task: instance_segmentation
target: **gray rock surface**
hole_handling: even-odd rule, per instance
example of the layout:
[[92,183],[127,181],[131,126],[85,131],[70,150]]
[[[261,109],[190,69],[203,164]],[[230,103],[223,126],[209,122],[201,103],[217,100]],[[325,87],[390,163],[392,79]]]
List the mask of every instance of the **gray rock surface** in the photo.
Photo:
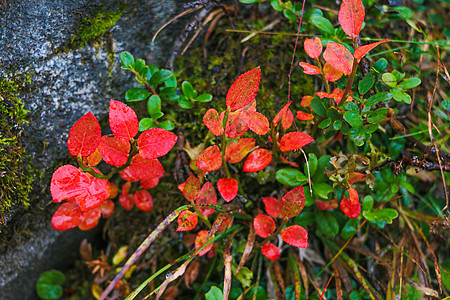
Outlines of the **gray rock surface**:
[[[30,110],[28,118],[30,122],[26,124],[23,142],[35,168],[43,172],[44,176],[36,179],[31,208],[26,211],[19,209],[7,216],[7,228],[2,228],[0,233],[3,243],[0,248],[0,299],[36,299],[35,283],[41,273],[52,268],[65,269],[77,255],[80,241],[85,237],[91,238],[95,232],[83,232],[73,229],[63,233],[53,230],[50,226],[50,218],[58,205],[53,204],[49,192],[49,184],[51,175],[58,165],[69,162],[66,141],[71,125],[90,110],[100,121],[107,115],[109,99],[122,100],[127,89],[135,83],[131,75],[120,68],[119,53],[126,50],[152,64],[163,65],[174,41],[182,28],[182,23],[171,25],[160,34],[155,44],[151,45],[151,38],[158,28],[177,13],[183,10],[183,0],[154,1],[144,0],[94,0],[0,0],[0,77],[13,76],[14,72],[31,74],[30,91],[21,97],[26,109]],[[95,12],[116,10],[124,8],[122,16],[107,34],[97,40],[101,46],[88,45],[78,50],[69,49],[71,41],[78,33],[83,18],[93,16]]]

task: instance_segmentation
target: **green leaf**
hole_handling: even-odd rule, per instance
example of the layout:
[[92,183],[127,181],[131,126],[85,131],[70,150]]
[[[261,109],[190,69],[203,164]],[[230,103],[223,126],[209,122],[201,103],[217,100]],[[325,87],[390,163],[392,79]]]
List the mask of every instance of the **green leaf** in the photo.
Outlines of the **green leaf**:
[[238,274],[237,273],[236,279],[241,283],[244,288],[250,287],[253,278],[253,274],[246,266],[242,267]]
[[369,195],[368,195],[363,198],[362,209],[364,211],[371,211],[373,207],[374,201],[373,197]]
[[174,123],[170,120],[167,120],[160,122],[158,125],[159,128],[161,128],[165,129],[169,131],[172,131],[175,127]]
[[356,103],[347,101],[344,106],[344,109],[348,111],[352,111],[358,113],[359,115],[360,111],[358,105]]
[[396,101],[401,102],[408,104],[410,104],[412,101],[411,97],[406,93],[399,90],[399,89],[394,88],[390,90],[393,97]]
[[447,289],[448,290],[450,290],[450,275],[447,274],[450,269],[450,259],[448,259],[441,263],[441,267],[448,272],[446,273],[441,271],[442,281],[444,285]]
[[328,198],[328,194],[331,192],[333,192],[333,187],[330,185],[326,183],[319,183],[313,185],[313,192],[318,196],[323,199],[327,200]]
[[333,26],[329,20],[321,16],[316,15],[311,17],[311,21],[315,27],[319,29],[322,33],[327,33],[333,36],[335,32]]
[[204,93],[195,98],[196,101],[201,102],[209,102],[211,101],[213,97],[212,95],[207,93]]
[[414,14],[412,10],[411,9],[404,6],[397,6],[393,8],[392,9],[392,10],[397,11],[400,15],[403,20],[412,19],[414,16]]
[[[313,153],[309,153],[308,156],[308,161],[310,176],[312,177],[315,173],[317,169],[318,163],[318,161],[316,155]],[[307,164],[305,162],[304,167],[304,174],[308,174],[307,168]]]
[[344,114],[344,119],[353,127],[359,127],[363,125],[363,121],[361,116],[357,113],[352,111],[346,111]]
[[147,109],[149,114],[153,119],[157,119],[158,118],[154,118],[161,113],[161,100],[159,96],[157,95],[153,95],[148,99],[147,104]]
[[331,156],[329,155],[322,155],[318,160],[317,170],[316,171],[312,179],[312,182],[316,183],[320,183],[325,181],[329,178],[324,174],[325,169],[330,163]]
[[40,298],[45,300],[50,299],[57,299],[61,298],[63,294],[63,290],[61,286],[60,285],[48,284],[37,284],[36,289],[36,291],[39,297]]
[[415,77],[411,78],[409,78],[403,81],[398,84],[398,87],[402,89],[410,89],[418,86],[419,84],[420,86],[421,81],[419,78]]
[[327,127],[331,125],[331,120],[332,119],[328,118],[319,123],[318,127],[322,129]]
[[392,73],[395,77],[397,80],[397,81],[401,81],[405,76],[405,73],[400,73],[399,71],[395,70]]
[[168,70],[163,69],[158,71],[151,77],[150,81],[150,85],[154,88],[165,81],[169,80],[172,75],[172,72]]
[[161,88],[160,93],[160,98],[164,100],[172,103],[176,103],[178,101],[179,97],[178,90],[177,88],[169,87],[164,87],[166,88]]
[[335,121],[334,121],[333,125],[333,129],[336,130],[340,130],[342,125],[342,121],[338,120],[337,120]]
[[181,108],[186,109],[190,109],[195,106],[194,105],[191,100],[184,97],[182,99],[181,97],[178,103],[179,104]]
[[61,272],[57,270],[49,270],[51,271],[47,271],[41,274],[38,280],[37,284],[55,284],[60,285],[64,283],[66,279],[65,275]]
[[[257,291],[255,286],[250,291],[246,298],[250,300],[254,299],[263,300],[267,300],[268,298],[266,290],[260,285],[258,285]],[[256,292],[256,298],[255,295],[255,290]]]
[[297,169],[291,168],[282,168],[284,169],[279,169],[276,173],[276,180],[282,184],[287,185],[293,187],[297,187],[306,183],[307,183],[307,178],[302,172]]
[[442,108],[445,110],[450,110],[450,100],[444,100],[441,104]]
[[[295,217],[294,222],[296,224],[303,227],[309,226],[314,224],[315,220],[315,213],[311,211],[305,211],[305,209],[302,213]],[[306,203],[305,206],[307,206]],[[308,193],[309,195],[309,190]]]
[[182,90],[184,94],[187,98],[194,98],[194,90],[192,86],[189,82],[185,81],[183,81],[182,86]]
[[372,123],[374,123],[382,121],[385,117],[388,114],[389,110],[388,108],[380,108],[370,113],[367,118],[367,122]]
[[369,72],[369,73],[364,76],[364,78],[360,81],[359,82],[358,86],[358,90],[361,95],[363,95],[369,91],[371,89],[375,82],[375,76],[374,76],[372,71]]
[[384,221],[389,224],[391,224],[393,219],[397,218],[398,214],[398,212],[394,209],[388,208],[385,208],[372,212],[372,214],[376,220],[380,221]]
[[205,299],[208,300],[223,300],[223,293],[221,289],[216,286],[211,286],[210,290],[205,294]]
[[365,138],[366,136],[366,132],[364,128],[365,127],[355,127],[348,131],[348,136],[357,146],[361,146],[364,145]]
[[358,219],[349,219],[344,226],[341,231],[340,236],[345,240],[349,239],[356,231],[358,227],[359,221]]
[[176,78],[174,74],[172,74],[169,79],[165,81],[165,86],[168,87],[172,87],[176,88],[177,86],[177,82]]
[[280,0],[271,0],[271,6],[277,11],[281,12],[283,9],[282,3],[280,3]]
[[313,111],[320,116],[325,117],[327,112],[327,109],[323,102],[318,97],[314,97],[311,101],[311,103],[310,104]]
[[145,66],[145,61],[142,59],[137,59],[134,65],[134,67],[135,71],[139,73],[139,75],[144,68]]
[[384,73],[382,76],[382,81],[388,86],[394,88],[397,86],[397,78],[391,73]]
[[148,97],[150,96],[150,92],[146,89],[142,88],[131,88],[126,92],[125,96],[125,100],[128,102],[136,102],[144,100]]
[[388,62],[385,58],[381,58],[375,63],[376,64],[372,67],[379,73],[383,72],[386,68],[388,64]]
[[367,134],[371,134],[375,132],[379,127],[379,124],[377,123],[373,124],[372,124],[365,127],[365,130]]
[[153,65],[148,65],[149,69],[147,73],[147,81],[149,84],[152,77],[155,73],[159,71],[159,68],[157,66]]
[[331,212],[323,211],[318,210],[316,213],[316,223],[321,232],[330,237],[335,237],[339,232],[339,226],[336,219],[332,213]]
[[326,115],[333,120],[338,120],[341,116],[338,111],[335,107],[331,106],[332,107],[328,108]]
[[367,210],[368,211],[363,211],[362,215],[363,215],[364,218],[371,222],[377,221],[376,220],[371,211]]
[[377,104],[379,102],[385,102],[391,99],[392,98],[392,94],[388,92],[381,92],[377,93],[368,98],[368,99],[365,104],[367,106],[373,106]]
[[297,19],[297,15],[290,9],[284,9],[283,12],[284,16],[288,19],[292,21],[296,21]]
[[256,3],[264,1],[265,0],[239,0],[241,3],[248,4]]
[[129,69],[133,68],[134,62],[134,58],[132,54],[128,52],[125,51],[125,52],[120,53],[120,59],[125,69]]
[[149,129],[153,127],[154,124],[153,119],[149,118],[144,118],[139,121],[139,131],[142,132]]

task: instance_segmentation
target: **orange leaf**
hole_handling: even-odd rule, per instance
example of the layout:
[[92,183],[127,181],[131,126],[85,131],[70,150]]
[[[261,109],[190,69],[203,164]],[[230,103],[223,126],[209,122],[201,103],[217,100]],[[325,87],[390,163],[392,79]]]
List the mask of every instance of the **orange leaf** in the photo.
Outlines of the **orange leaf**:
[[182,191],[183,192],[183,196],[190,202],[192,202],[196,200],[200,191],[200,183],[199,179],[192,174],[191,173],[185,184]]
[[321,210],[328,210],[333,209],[338,207],[338,204],[337,199],[333,199],[335,200],[329,201],[316,200],[316,204],[318,209]]
[[258,149],[254,151],[249,155],[244,163],[243,170],[245,172],[256,172],[262,170],[268,165],[269,165],[272,160],[272,156],[270,151],[266,149]]
[[107,218],[113,214],[115,206],[114,202],[110,199],[107,199],[102,203],[100,207],[102,216],[103,218]]
[[281,202],[275,198],[273,197],[265,197],[262,199],[265,206],[265,210],[267,214],[268,214],[274,218],[283,218],[283,216],[281,212],[282,206]]
[[322,48],[323,50],[322,44],[320,38],[316,37],[313,39],[305,39],[304,44],[304,49],[307,55],[312,58],[315,59],[319,58],[319,57],[322,52]]
[[303,209],[305,205],[305,197],[304,193],[303,186],[300,186],[288,192],[282,197],[281,202],[281,212],[283,216],[284,217],[291,218],[297,216]]
[[341,4],[339,12],[338,17],[339,22],[343,30],[348,36],[352,38],[356,38],[359,34],[363,24],[365,16],[365,12],[363,4],[361,0],[343,0]]
[[292,102],[293,101],[290,101],[280,110],[274,118],[272,122],[273,127],[275,127],[282,118],[285,117],[286,113],[288,109],[288,108]]
[[[216,205],[217,203],[217,195],[215,190],[213,186],[210,182],[206,182],[201,188],[197,198],[196,203],[198,205],[202,205],[206,204],[211,205]],[[214,213],[215,209],[207,207],[198,207],[198,209],[202,215],[208,217]]]
[[214,109],[209,109],[205,114],[203,118],[203,122],[208,128],[215,136],[219,136],[223,134],[223,131],[222,118],[220,118],[218,112]]
[[146,190],[140,190],[136,192],[135,192],[133,197],[136,207],[142,211],[146,211],[147,212],[151,211],[153,207],[153,203],[151,194]]
[[348,191],[349,193],[349,197],[346,197],[341,200],[340,206],[341,210],[344,214],[350,218],[356,219],[360,215],[361,209],[358,194],[356,190],[352,188],[349,188]]
[[321,74],[320,69],[316,66],[304,62],[300,62],[299,65],[303,68],[303,72],[306,74],[311,75],[319,75]]
[[323,56],[326,62],[328,62],[332,67],[348,76],[351,73],[353,64],[353,56],[349,50],[344,46],[340,44],[332,42],[329,42],[325,51],[324,52]]
[[306,230],[302,227],[298,225],[294,225],[284,229],[281,233],[281,237],[283,241],[290,245],[301,248],[304,248],[309,247],[308,240],[308,235]]
[[261,75],[260,67],[257,67],[239,76],[233,83],[228,91],[226,98],[226,104],[228,108],[232,111],[234,111],[244,107],[255,99],[257,92],[258,92]]
[[222,178],[218,180],[217,185],[219,192],[226,202],[229,202],[235,198],[238,192],[238,182],[236,179],[232,178]]
[[110,103],[109,118],[109,122],[111,130],[116,137],[129,141],[130,139],[135,137],[139,130],[139,124],[137,116],[135,112],[128,106],[119,101],[111,100]]
[[361,46],[354,51],[354,57],[358,60],[359,60],[365,56],[368,52],[380,44],[388,41],[390,39],[384,39],[384,40]]
[[211,172],[217,170],[221,167],[222,163],[222,159],[219,147],[216,145],[214,145],[209,147],[204,150],[203,151],[198,158],[195,165],[201,170],[205,171],[206,172]]
[[52,218],[51,223],[52,227],[57,230],[64,231],[75,227],[83,221],[84,217],[77,204],[73,202],[68,202],[62,204],[54,214]]
[[139,152],[143,158],[152,159],[160,157],[168,153],[172,148],[175,144],[178,138],[176,135],[171,132],[161,128],[151,128],[151,129],[144,131],[139,137],[137,141]]
[[267,133],[269,130],[269,123],[266,117],[262,114],[257,112],[251,111],[245,111],[241,112],[240,116],[247,126],[254,132],[259,135],[263,135]]
[[366,175],[358,172],[350,172],[349,175],[348,181],[349,185],[352,185],[354,183],[364,181],[366,179]]
[[286,112],[281,121],[282,127],[282,128],[286,130],[290,128],[293,122],[293,118],[294,118],[292,113],[290,109],[287,109]]
[[89,112],[78,120],[72,127],[69,133],[69,136],[67,142],[67,146],[71,156],[75,156],[79,155],[84,156],[88,156],[94,152],[97,148],[100,142],[101,134],[101,129],[97,119],[95,117],[91,112]]
[[286,134],[285,134],[281,139],[279,143],[279,147],[282,152],[285,152],[299,149],[315,140],[312,137],[307,134],[300,132],[291,132]]
[[93,153],[86,157],[83,157],[83,162],[84,164],[92,167],[96,166],[101,162],[102,158],[99,151],[99,148],[97,148]]
[[[236,138],[240,137],[246,133],[246,132],[249,128],[245,123],[240,116],[240,112],[231,112],[229,114],[225,128],[225,132],[227,137],[232,138]],[[224,112],[223,111],[219,117],[223,118]]]
[[255,146],[255,140],[252,138],[242,138],[237,141],[238,142],[233,142],[229,144],[226,148],[225,153],[225,161],[229,162],[230,163],[237,163],[241,161]]
[[314,118],[314,116],[313,115],[309,113],[305,113],[301,111],[298,111],[296,115],[296,118],[303,121],[308,120],[310,120]]
[[124,165],[127,161],[129,152],[131,147],[129,141],[112,136],[102,136],[99,146],[99,151],[101,156],[105,162],[113,166],[120,166]]
[[157,159],[147,159],[143,158],[140,154],[136,154],[132,159],[129,167],[129,171],[132,177],[136,178],[140,180],[145,179],[151,179],[157,177],[161,177],[164,173],[164,169],[161,164]]
[[290,161],[281,155],[280,156],[280,161],[283,163],[288,164],[294,167],[299,167],[299,165],[297,163],[293,162]]
[[303,96],[300,104],[301,104],[302,107],[309,107],[311,109],[310,103],[313,98],[313,96],[307,95],[305,96]]
[[260,237],[265,238],[275,231],[276,227],[274,220],[270,217],[266,215],[260,214],[254,218],[253,223],[253,224],[255,231]]
[[[206,238],[207,240],[208,231],[206,230],[201,230],[203,231],[199,231],[196,238],[195,239],[195,249],[197,249],[203,246],[207,241]],[[212,249],[214,243],[211,243],[204,248],[198,254],[198,256],[202,256],[204,255]]]
[[188,210],[186,210],[181,213],[178,217],[178,227],[176,231],[189,231],[195,228],[198,222],[198,218],[197,214],[192,212]]
[[277,260],[280,256],[280,252],[279,248],[275,245],[271,243],[266,243],[261,249],[262,254],[267,258],[270,260]]
[[86,231],[96,227],[101,216],[101,210],[99,206],[95,208],[88,211],[83,214],[84,219],[83,222],[78,225],[78,228],[81,230]]
[[326,80],[330,82],[334,82],[338,80],[342,77],[343,73],[334,68],[328,63],[326,63],[323,68],[324,75]]

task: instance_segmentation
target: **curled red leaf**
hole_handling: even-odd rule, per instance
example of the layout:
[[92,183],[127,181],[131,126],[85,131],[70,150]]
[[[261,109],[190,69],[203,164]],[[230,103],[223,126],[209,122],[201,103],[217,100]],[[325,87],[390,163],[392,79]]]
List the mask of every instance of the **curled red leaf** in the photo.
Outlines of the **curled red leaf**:
[[361,206],[360,206],[358,194],[356,190],[352,188],[347,189],[349,193],[349,197],[346,197],[341,200],[340,206],[341,210],[344,214],[350,218],[357,219],[360,214],[361,210]]
[[221,167],[222,163],[222,159],[219,147],[216,145],[214,145],[207,148],[201,153],[196,162],[196,166],[201,170],[205,171],[206,172],[211,172],[217,170]]
[[214,109],[209,109],[205,114],[203,118],[203,122],[208,128],[215,136],[219,136],[223,134],[223,129],[222,120],[219,116],[218,112]]
[[130,210],[132,209],[134,205],[134,201],[133,196],[132,194],[121,194],[119,197],[119,202],[124,209],[126,210]]
[[217,187],[223,199],[227,202],[229,202],[235,198],[238,192],[238,182],[236,179],[232,178],[220,178],[217,183]]
[[243,170],[245,172],[256,172],[262,170],[268,165],[269,165],[272,160],[272,156],[270,151],[266,149],[260,149],[257,149],[251,153],[249,155],[244,163]]
[[171,132],[161,128],[151,128],[151,129],[144,131],[139,137],[137,141],[139,149],[139,153],[141,154],[143,158],[152,159],[160,157],[168,153],[172,149],[176,142],[178,138],[176,135]]
[[131,147],[129,141],[112,136],[102,136],[99,146],[99,151],[101,156],[105,162],[113,166],[120,166],[124,165],[127,161],[129,152]]
[[292,102],[293,101],[289,101],[277,114],[272,121],[272,125],[273,127],[277,126],[278,122],[284,117],[285,117],[287,111],[289,107]]
[[316,66],[304,62],[300,62],[299,65],[303,68],[303,72],[308,75],[319,75],[321,74],[320,69]]
[[183,211],[178,217],[178,221],[177,219],[178,225],[178,229],[177,227],[176,231],[189,231],[195,228],[198,222],[198,217],[195,213],[188,210],[185,210],[187,211]]
[[353,56],[349,50],[344,46],[340,44],[332,42],[329,42],[324,52],[323,56],[326,62],[328,62],[332,67],[346,75],[348,75],[351,73],[353,65]]
[[298,225],[294,225],[284,229],[281,233],[281,237],[283,241],[290,245],[301,248],[304,248],[309,247],[308,240],[308,235],[306,230],[302,227]]
[[348,181],[349,185],[351,185],[357,182],[360,182],[365,180],[366,179],[366,175],[358,172],[350,172],[349,175]]
[[314,116],[313,115],[309,113],[305,113],[301,111],[298,111],[296,115],[296,118],[303,121],[305,120],[309,120],[314,119]]
[[384,40],[361,46],[354,51],[354,57],[359,60],[362,58],[371,50],[382,43],[386,42],[390,39],[384,39]]
[[[217,203],[217,195],[215,190],[213,186],[210,182],[206,182],[201,188],[197,198],[196,203],[198,205],[206,205],[204,204],[212,205],[216,205]],[[198,209],[202,215],[208,217],[214,213],[215,209],[207,207],[198,207]]]
[[82,213],[77,204],[73,202],[67,202],[62,204],[54,214],[52,218],[51,223],[52,227],[57,230],[64,231],[75,227],[83,221],[84,217]]
[[100,218],[101,216],[101,209],[99,206],[88,211],[83,214],[84,218],[83,222],[78,225],[78,229],[85,231],[89,230],[97,226]]
[[100,207],[102,216],[103,218],[107,218],[113,214],[115,206],[114,202],[110,199],[107,199],[102,203]]
[[135,206],[142,211],[147,211],[147,212],[151,211],[153,207],[153,203],[151,194],[146,190],[140,190],[135,192],[133,197]]
[[129,141],[130,139],[135,137],[139,130],[139,124],[137,116],[133,109],[121,102],[113,100],[111,100],[110,103],[109,118],[109,122],[111,130],[116,137]]
[[256,216],[255,217],[253,221],[253,226],[257,235],[263,238],[265,238],[275,231],[276,227],[274,220],[270,217],[266,215],[260,214]]
[[303,96],[300,104],[303,107],[309,107],[311,109],[310,103],[313,98],[313,96],[307,95],[305,96]]
[[312,137],[305,133],[301,132],[291,132],[286,134],[281,138],[281,139],[279,143],[279,147],[282,152],[292,151],[295,150],[299,149],[315,140]]
[[305,198],[303,186],[300,186],[288,192],[282,197],[281,202],[281,212],[283,216],[284,217],[291,218],[297,216],[303,209],[305,205]]
[[72,127],[69,133],[69,136],[67,142],[67,146],[71,156],[76,156],[80,155],[83,156],[88,156],[94,152],[97,148],[100,142],[101,134],[101,129],[97,119],[95,117],[91,112],[89,112],[78,120]]
[[262,254],[267,258],[270,260],[277,260],[280,256],[280,252],[279,248],[275,245],[271,243],[266,243],[261,249]]
[[[200,231],[199,231],[195,239],[195,249],[197,249],[203,246],[207,241],[206,238],[207,240],[208,231],[204,230]],[[198,253],[198,256],[202,256],[209,252],[212,248],[213,247],[213,243],[210,243]]]
[[244,107],[255,99],[259,86],[261,76],[261,72],[259,66],[239,76],[234,82],[231,86],[227,93],[226,100],[226,104],[228,108],[232,111],[234,111]]
[[313,38],[315,39],[305,39],[304,44],[304,49],[307,55],[312,58],[315,59],[319,58],[320,54],[322,53],[322,49],[323,49],[321,40],[317,37]]

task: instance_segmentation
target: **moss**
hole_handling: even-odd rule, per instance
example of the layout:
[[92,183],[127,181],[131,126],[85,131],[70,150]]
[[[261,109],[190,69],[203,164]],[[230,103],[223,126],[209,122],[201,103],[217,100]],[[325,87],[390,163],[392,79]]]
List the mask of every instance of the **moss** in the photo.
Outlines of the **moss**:
[[24,88],[26,83],[30,83],[30,77],[26,74],[15,74],[9,79],[4,79],[0,80],[0,179],[2,184],[0,186],[0,217],[2,218],[3,213],[9,211],[12,206],[20,203],[27,208],[29,201],[28,195],[32,188],[33,174],[31,164],[25,159],[25,153],[21,143],[21,138],[22,130],[21,123],[26,122],[25,118],[28,111],[24,109],[23,104],[19,98],[19,94]]

